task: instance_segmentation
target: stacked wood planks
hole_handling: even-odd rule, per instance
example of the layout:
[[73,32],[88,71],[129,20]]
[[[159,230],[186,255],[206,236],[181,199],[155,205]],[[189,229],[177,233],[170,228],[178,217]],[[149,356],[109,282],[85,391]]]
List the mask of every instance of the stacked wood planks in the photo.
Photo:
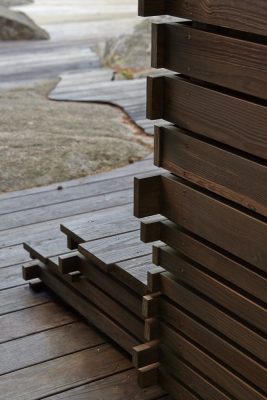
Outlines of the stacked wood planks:
[[176,399],[198,400],[205,399],[228,400],[264,400],[267,394],[267,347],[266,343],[267,323],[266,305],[267,301],[267,190],[267,105],[267,8],[264,0],[252,2],[237,0],[200,1],[196,0],[139,0],[139,11],[143,16],[167,14],[192,20],[192,22],[154,24],[152,31],[152,65],[157,68],[165,68],[180,74],[166,74],[148,79],[148,116],[152,119],[162,118],[174,125],[158,126],[155,130],[155,164],[168,170],[171,174],[154,174],[135,179],[135,215],[140,218],[161,214],[160,219],[141,222],[141,239],[146,243],[161,240],[153,248],[153,262],[167,271],[150,271],[148,279],[149,294],[143,298],[143,311],[145,318],[145,337],[148,342],[134,351],[135,366],[139,367],[140,383],[145,386],[157,381]]
[[150,244],[145,244],[140,241],[140,222],[133,216],[132,205],[127,205],[110,208],[105,211],[92,213],[84,218],[76,220],[72,223],[63,224],[60,229],[68,236],[65,247],[61,242],[52,240],[43,242],[37,242],[25,243],[24,246],[34,260],[23,266],[23,275],[26,280],[40,279],[43,283],[88,320],[92,324],[108,336],[131,355],[134,347],[144,342],[144,318],[142,314],[142,298],[147,292],[147,272],[153,269]]

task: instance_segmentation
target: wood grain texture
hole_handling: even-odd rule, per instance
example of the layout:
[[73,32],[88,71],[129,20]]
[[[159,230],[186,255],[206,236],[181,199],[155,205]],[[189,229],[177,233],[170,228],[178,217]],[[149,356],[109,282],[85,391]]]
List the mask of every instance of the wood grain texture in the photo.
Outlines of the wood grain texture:
[[178,359],[168,347],[162,344],[160,347],[160,360],[161,368],[168,372],[186,386],[190,388],[193,392],[204,398],[213,398],[217,400],[229,400],[230,398],[211,382],[208,380],[207,376],[203,376],[200,371],[196,371],[185,363],[182,359]]
[[252,3],[247,1],[237,0],[216,0],[212,1],[206,0],[157,0],[152,2],[151,0],[139,0],[139,11],[140,15],[145,16],[161,15],[166,14],[212,25],[216,25],[220,26],[252,33],[267,36],[267,30],[266,25],[267,13],[266,4],[261,0],[256,0]]
[[198,268],[178,255],[179,254],[169,247],[163,247],[157,249],[159,252],[159,264],[168,271],[175,275],[180,281],[206,296],[212,301],[222,306],[227,310],[239,318],[244,323],[248,323],[253,328],[257,328],[263,336],[267,331],[267,313],[266,309],[243,296],[222,283]]
[[267,189],[265,184],[267,180],[267,166],[238,155],[207,141],[202,140],[201,137],[192,135],[188,132],[175,127],[157,127],[155,131],[155,137],[158,136],[155,141],[155,153],[158,161],[157,165],[191,182],[222,196],[243,206],[249,209],[267,217]]
[[152,42],[156,41],[152,46],[152,66],[156,68],[165,68],[178,73],[197,79],[221,86],[263,99],[267,100],[267,48],[266,44],[258,43],[220,34],[214,33],[208,30],[196,29],[188,25],[175,23],[167,23],[165,24],[154,24],[152,32]]
[[[151,94],[148,99],[150,105],[148,109],[148,116],[153,119],[160,117],[180,127],[214,140],[263,159],[266,160],[267,148],[266,130],[267,128],[267,115],[265,106],[226,93],[213,88],[196,84],[177,76],[172,76],[162,76],[164,91],[156,90],[160,85],[154,86],[154,78],[148,77],[148,84]],[[164,98],[164,104],[162,114],[158,114],[152,111],[157,109],[157,102]]]
[[266,354],[261,351],[266,345],[266,340],[261,336],[256,333],[225,312],[217,306],[212,303],[205,298],[183,285],[172,275],[167,272],[160,274],[160,289],[164,295],[170,299],[176,304],[206,323],[210,327],[244,349],[253,357],[265,363],[267,362]]
[[166,299],[163,298],[159,300],[159,315],[163,321],[172,326],[200,346],[227,366],[236,373],[241,375],[251,383],[267,392],[267,384],[265,379],[266,373],[266,368],[249,357],[237,347],[230,343],[219,335],[215,334],[212,330],[203,325],[174,305]]
[[53,270],[55,273],[55,269],[50,263],[48,266],[44,266],[39,261],[40,271],[40,278],[44,283],[47,286],[53,291],[64,301],[72,307],[81,315],[98,329],[103,332],[108,332],[109,337],[121,346],[126,351],[131,354],[133,348],[141,343],[128,332],[111,319],[108,315],[104,313],[98,308],[83,297],[64,280],[53,275]]
[[99,399],[103,400],[107,399],[118,400],[132,399],[137,400],[154,400],[159,398],[162,400],[171,400],[168,396],[164,396],[163,390],[158,386],[151,386],[150,388],[142,389],[137,385],[136,373],[135,369],[131,369],[91,383],[67,391],[54,396],[48,397],[49,400],[94,400]]
[[16,340],[11,341],[0,345],[1,358],[0,375],[5,374],[40,363],[85,349],[103,344],[105,340],[91,328],[82,322],[77,322],[60,327],[56,327],[45,332],[38,333]]
[[[208,376],[210,380],[214,382],[225,391],[239,400],[243,400],[245,398],[249,400],[261,400],[265,399],[265,396],[234,374],[223,365],[211,357],[206,353],[175,331],[169,328],[166,324],[162,323],[161,326],[162,343],[168,346],[173,350],[174,350],[178,357],[184,360],[200,371],[204,372],[205,376]],[[177,366],[179,369],[179,362]]]
[[183,231],[179,226],[172,222],[167,220],[163,221],[159,219],[158,223],[150,224],[143,222],[141,224],[142,239],[146,242],[156,241],[160,240],[177,251],[182,255],[207,269],[236,287],[242,289],[244,292],[253,296],[254,300],[258,299],[267,305],[266,279],[263,276],[258,274],[247,266],[236,260],[229,255],[223,254],[218,248],[212,247],[211,244],[201,240],[201,238],[192,236],[189,232]]
[[[113,348],[109,345],[105,344],[91,349],[85,350],[49,361],[36,366],[27,368],[5,375],[0,378],[0,400],[7,400],[19,398],[22,400],[36,400],[46,396],[52,395],[90,382],[102,378],[107,375],[129,369],[131,365],[128,359],[121,353]],[[65,373],[67,365],[69,373]]]
[[79,317],[59,304],[53,303],[46,304],[23,310],[14,313],[1,316],[0,319],[1,343],[25,336],[71,323],[78,320]]
[[[235,208],[214,197],[209,194],[199,191],[194,187],[171,175],[163,175],[161,178],[161,206],[156,212],[162,215],[191,232],[207,240],[256,267],[263,272],[267,272],[266,266],[267,252],[265,242],[267,227],[266,223],[259,219]],[[149,212],[151,198],[149,196],[143,197],[142,193],[138,201],[142,202],[144,211],[143,216],[147,215],[146,208]]]

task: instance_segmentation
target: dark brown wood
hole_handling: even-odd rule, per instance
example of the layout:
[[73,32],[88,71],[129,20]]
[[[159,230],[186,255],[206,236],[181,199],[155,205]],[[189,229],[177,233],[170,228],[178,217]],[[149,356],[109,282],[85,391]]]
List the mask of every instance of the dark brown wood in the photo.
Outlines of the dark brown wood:
[[176,250],[181,254],[204,267],[213,273],[246,292],[254,297],[254,300],[258,299],[267,305],[266,279],[263,276],[248,268],[246,265],[239,262],[227,255],[220,252],[218,248],[214,248],[209,245],[198,237],[197,238],[182,230],[179,226],[172,222],[167,220],[163,221],[159,218],[158,222],[148,223],[142,221],[141,226],[141,237],[146,243],[159,240]]
[[201,139],[199,136],[194,136],[188,132],[173,126],[174,127],[157,127],[155,130],[155,156],[157,160],[157,165],[167,170],[172,173],[241,205],[266,217],[267,217],[267,190],[266,186],[267,176],[267,166],[238,155],[222,147]]
[[198,318],[219,333],[246,350],[253,357],[265,363],[267,362],[267,355],[262,350],[266,345],[266,341],[263,336],[261,336],[244,325],[230,315],[226,313],[220,308],[214,304],[187,287],[182,285],[180,281],[173,276],[172,274],[164,272],[165,273],[159,273],[155,283],[158,287],[158,278],[160,278],[161,283],[160,288],[161,292],[168,298],[174,302],[179,307],[181,307]]
[[233,290],[229,287],[218,281],[179,256],[174,250],[168,247],[158,248],[159,252],[159,264],[168,271],[172,273],[182,282],[197,290],[202,294],[206,296],[211,300],[222,306],[239,318],[245,323],[249,323],[252,328],[256,328],[263,334],[267,334],[267,313],[266,309],[248,299],[241,294]]
[[[153,213],[161,214],[191,232],[207,240],[256,267],[261,271],[267,273],[266,263],[267,255],[267,249],[265,245],[265,240],[267,232],[267,224],[261,220],[247,214],[215,198],[188,185],[183,181],[171,175],[165,175],[161,177],[161,207]],[[142,192],[139,200],[143,205],[141,217],[149,215],[150,210],[150,206],[153,196],[142,196]]]
[[[134,180],[134,215],[139,218],[140,217],[144,217],[159,213],[158,212],[160,199],[160,183],[161,177],[158,175],[150,175],[152,174],[141,177],[143,178],[135,177]],[[143,202],[142,200],[143,196],[149,196],[151,200],[149,206],[149,210],[143,210]]]
[[62,305],[51,302],[46,304],[41,305],[1,316],[0,319],[0,326],[1,336],[0,343],[2,343],[46,330],[72,323],[78,320],[78,316],[69,310],[65,309]]
[[24,368],[48,361],[50,359],[60,357],[95,346],[98,346],[105,343],[105,339],[98,334],[91,328],[83,322],[76,322],[59,327],[46,331],[27,336],[20,339],[10,341],[0,345],[1,356],[0,375],[9,373]]
[[229,400],[230,398],[218,388],[210,382],[206,376],[201,375],[201,371],[196,371],[185,363],[182,359],[178,359],[168,347],[164,345],[160,345],[160,358],[161,370],[163,368],[182,383],[200,396],[203,396],[203,398],[213,398],[217,400]]
[[[148,84],[150,91],[148,113],[148,118],[162,118],[180,127],[240,150],[252,155],[267,159],[267,143],[266,132],[267,126],[266,107],[262,105],[206,86],[194,83],[180,77],[179,76],[161,76],[163,83],[163,90],[159,90],[160,84],[154,85],[154,77],[149,77]],[[162,113],[152,112],[158,110],[157,103],[164,100]],[[161,77],[157,77],[157,82]]]
[[229,370],[225,368],[225,366],[212,358],[206,353],[163,323],[161,325],[161,331],[162,343],[173,349],[176,355],[180,358],[191,364],[192,366],[205,373],[205,376],[208,376],[210,380],[214,382],[224,390],[237,399],[242,400],[245,398],[248,400],[261,400],[265,399],[265,396],[234,374]]
[[266,19],[267,21],[267,12],[265,3],[261,0],[256,0],[250,3],[240,0],[216,0],[211,2],[207,0],[198,1],[200,0],[155,0],[139,0],[139,15],[144,16],[150,16],[167,14],[207,24],[220,26],[261,35],[267,36]]
[[184,399],[185,400],[199,400],[199,397],[198,397],[186,387],[182,385],[179,381],[175,380],[169,373],[168,375],[166,371],[164,368],[160,368],[159,371],[159,377],[158,379],[161,386],[171,395],[173,399],[178,400]]
[[138,378],[138,383],[141,388],[145,388],[149,387],[158,383],[158,373],[160,364],[159,363],[156,363],[140,368],[137,370]]
[[132,357],[133,365],[137,368],[141,368],[148,365],[153,364],[157,362],[159,358],[158,349],[159,341],[157,340],[153,340],[155,341],[148,342],[134,348],[133,351],[133,359]]
[[[120,372],[130,368],[131,364],[127,358],[120,352],[107,344],[105,344],[94,348],[81,351],[40,364],[32,367],[26,368],[20,370],[3,376],[0,382],[0,391],[3,399],[35,400],[44,396],[50,396],[75,387],[80,386],[104,377],[109,374]],[[14,381],[20,381],[21,385],[14,385]],[[70,373],[65,373],[67,369]]]
[[192,340],[203,349],[226,365],[229,368],[244,377],[248,381],[267,392],[267,383],[265,378],[266,374],[266,369],[260,364],[249,357],[238,348],[229,343],[226,339],[215,333],[204,325],[201,324],[196,320],[182,311],[182,310],[172,304],[167,299],[163,298],[160,300],[159,313],[158,314],[163,321],[172,326],[181,333],[185,335]]
[[228,33],[220,34],[213,32],[211,28],[207,30],[197,29],[186,24],[170,23],[164,24],[155,24],[153,29],[152,42],[152,47],[154,54],[152,52],[152,66],[156,68],[165,68],[184,75],[241,92],[267,100],[267,48],[266,44],[257,43],[239,38],[227,36]]
[[109,337],[117,343],[124,349],[131,354],[134,347],[140,344],[139,341],[124,329],[117,324],[108,316],[101,311],[94,305],[81,296],[75,291],[70,288],[69,284],[65,283],[57,278],[56,276],[51,274],[45,266],[40,263],[40,279],[52,290],[57,293],[59,297],[72,307],[83,316],[91,323],[99,329],[100,331],[109,333]]
[[143,390],[138,386],[136,376],[136,371],[132,369],[121,373],[117,373],[113,375],[79,387],[64,392],[48,398],[50,400],[92,400],[101,399],[122,400],[128,399],[143,400],[154,400],[158,399],[163,400],[171,400],[169,396],[164,396],[164,392],[157,384]]

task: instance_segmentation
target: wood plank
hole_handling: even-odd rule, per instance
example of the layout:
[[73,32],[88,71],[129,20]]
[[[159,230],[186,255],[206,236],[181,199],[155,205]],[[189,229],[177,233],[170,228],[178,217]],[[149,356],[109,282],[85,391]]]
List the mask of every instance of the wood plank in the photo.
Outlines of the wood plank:
[[266,368],[250,358],[236,347],[220,336],[215,333],[204,325],[201,324],[196,320],[182,311],[182,310],[170,303],[166,298],[159,299],[159,314],[161,319],[168,324],[173,326],[174,328],[194,342],[203,349],[229,367],[233,371],[247,379],[248,381],[267,392],[267,383],[265,378],[266,374]]
[[210,380],[214,382],[225,391],[239,400],[243,400],[245,398],[248,400],[262,400],[266,397],[235,375],[221,364],[197,347],[173,330],[169,328],[166,324],[162,323],[161,326],[161,331],[162,343],[168,346],[176,353],[178,357],[189,363],[199,371],[203,371]]
[[[207,86],[196,84],[177,76],[172,76],[171,75],[153,78],[149,77],[148,82],[149,91],[151,94],[148,98],[148,115],[151,119],[162,118],[180,127],[199,134],[255,156],[260,157],[266,160],[267,149],[266,128],[266,107],[256,103]],[[157,112],[159,102],[162,102],[163,106],[161,112]],[[162,84],[158,85],[158,80],[162,80]],[[159,89],[160,87],[164,87],[164,91]]]
[[0,315],[6,314],[43,304],[50,302],[54,297],[51,293],[45,290],[40,292],[36,292],[30,289],[28,285],[25,285],[8,290],[0,291]]
[[160,273],[160,289],[164,295],[165,295],[176,304],[206,323],[206,324],[214,329],[220,334],[228,338],[239,346],[243,348],[253,357],[253,356],[265,363],[267,362],[267,357],[263,354],[262,350],[266,345],[266,340],[261,336],[244,325],[203,297],[183,285],[172,275],[168,273]]
[[139,230],[132,232],[118,235],[94,241],[81,244],[78,248],[81,253],[87,258],[106,271],[114,265],[120,262],[150,254],[151,252],[151,246],[143,243],[140,240],[140,235]]
[[[165,175],[161,177],[161,207],[157,212],[191,232],[220,247],[254,266],[264,273],[267,272],[266,264],[267,254],[265,243],[267,228],[266,222],[229,205],[206,193],[196,190],[196,188],[171,175]],[[149,215],[150,203],[153,199],[147,196],[143,198],[141,194],[139,201],[143,203],[143,208],[147,207],[148,212],[144,212],[138,216],[143,217]],[[138,187],[138,180],[136,177],[135,183]]]
[[0,324],[1,336],[0,343],[9,341],[39,332],[61,326],[71,323],[78,320],[79,317],[65,307],[58,303],[51,302],[46,304],[4,315],[0,317]]
[[232,313],[242,320],[263,333],[267,334],[267,312],[266,308],[261,306],[247,298],[237,291],[226,285],[221,281],[206,273],[206,271],[191,263],[180,255],[180,254],[168,246],[156,247],[156,249],[159,265],[176,276],[180,281],[195,289]]
[[100,288],[114,299],[118,301],[140,318],[142,318],[141,310],[142,308],[141,297],[136,295],[134,291],[130,290],[130,288],[123,284],[123,280],[119,281],[116,276],[114,277],[110,274],[104,272],[93,264],[88,262],[85,258],[79,255],[80,262],[76,267],[84,276]]
[[170,127],[158,127],[154,134],[158,136],[155,142],[155,155],[158,166],[162,167],[172,173],[241,205],[266,217],[267,217],[267,189],[265,184],[267,177],[267,166],[240,156],[212,143],[205,141],[200,136],[195,136],[184,130],[169,126]]
[[204,241],[197,237],[192,236],[189,232],[185,232],[177,225],[171,221],[159,219],[150,224],[143,221],[141,224],[141,239],[147,242],[160,240],[177,251],[181,254],[206,268],[211,272],[224,279],[235,286],[236,288],[240,288],[248,294],[253,296],[255,301],[258,299],[267,305],[266,279],[263,276],[248,268],[248,266],[239,262],[228,254],[221,253],[219,249]]
[[212,25],[217,25],[260,35],[267,35],[266,23],[267,15],[267,11],[264,2],[261,0],[256,0],[252,3],[248,3],[240,0],[218,0],[211,2],[205,0],[200,2],[197,0],[155,0],[152,2],[149,0],[139,0],[139,15],[146,16],[161,15],[166,14]]
[[120,372],[130,368],[131,364],[129,360],[121,353],[113,348],[109,345],[105,344],[94,348],[81,351],[30,367],[5,375],[0,378],[0,386],[1,400],[7,400],[19,398],[22,400],[35,400],[55,394],[59,393],[65,390],[71,389],[112,374]]
[[[113,299],[100,288],[96,286],[91,282],[82,276],[76,280],[69,282],[70,286],[74,289],[91,303],[95,306],[102,310],[105,314],[109,316],[118,324],[133,335],[140,341],[144,341],[144,322],[134,314],[129,311],[123,304],[118,302]],[[57,271],[57,266],[53,264],[53,266],[49,263],[53,269],[53,271]],[[108,331],[104,333],[108,334]],[[63,276],[61,279],[64,280]],[[60,274],[57,275],[60,277]],[[66,275],[65,279],[67,279]]]
[[138,161],[132,164],[112,170],[112,171],[100,173],[92,176],[88,176],[74,179],[67,181],[62,182],[58,182],[45,186],[32,188],[16,191],[4,193],[0,193],[0,201],[8,199],[19,198],[30,195],[34,194],[39,194],[40,198],[45,192],[58,190],[58,187],[62,187],[64,191],[64,189],[77,186],[95,182],[117,178],[129,175],[143,174],[146,170],[148,172],[156,169],[154,168],[152,161],[152,154],[143,160]]
[[38,264],[40,268],[40,274],[39,278],[43,281],[45,285],[49,287],[52,291],[56,292],[58,296],[77,311],[81,315],[84,317],[98,329],[103,332],[108,332],[109,337],[121,346],[126,351],[131,354],[133,347],[137,346],[140,342],[130,334],[123,329],[108,316],[101,311],[71,288],[69,284],[59,279],[48,271],[49,265],[45,266],[39,262]]
[[63,207],[62,203],[45,206],[31,210],[20,211],[5,215],[4,214],[1,218],[0,230],[4,230],[14,228],[21,226],[25,226],[55,219],[71,216],[82,214],[82,213],[95,211],[109,207],[129,204],[132,200],[133,194],[131,189],[125,189],[125,190],[109,193],[88,198],[79,199],[67,202],[66,207]]
[[89,202],[91,197],[98,196],[102,194],[125,190],[131,188],[133,183],[133,175],[122,177],[102,181],[89,183],[72,187],[68,187],[57,190],[58,189],[44,192],[40,196],[40,193],[33,194],[21,197],[20,201],[15,198],[0,201],[0,215],[4,215],[16,212],[37,209],[46,206],[56,204],[61,204],[78,199],[88,198]]
[[25,283],[23,280],[21,270],[21,264],[13,266],[0,269],[0,291],[25,285]]
[[200,370],[196,371],[185,363],[182,359],[175,357],[172,351],[166,346],[163,343],[160,347],[160,357],[161,369],[163,369],[176,378],[183,384],[191,389],[195,394],[196,392],[198,396],[202,396],[204,398],[213,398],[217,400],[229,400],[230,398],[217,387],[210,382],[207,376],[201,375]]
[[1,358],[0,375],[9,373],[24,368],[45,362],[49,360],[64,356],[68,354],[74,353],[91,347],[98,346],[105,343],[105,339],[83,322],[77,322],[60,327],[56,327],[47,331],[27,336],[23,338],[4,343],[0,345]]
[[140,400],[155,400],[160,398],[162,400],[171,400],[168,396],[160,397],[164,395],[164,393],[160,387],[155,385],[145,389],[141,389],[137,384],[136,379],[136,371],[132,369],[125,372],[119,373],[91,383],[76,388],[54,396],[48,397],[49,400],[87,400],[106,399],[110,398],[113,400],[122,400],[129,399]]
[[152,66],[156,68],[165,68],[184,75],[218,85],[250,95],[258,97],[266,100],[267,86],[267,54],[266,39],[264,44],[245,40],[246,37],[227,31],[218,32],[215,28],[197,29],[188,24],[170,23],[152,25],[152,41],[156,41],[157,52],[152,52]]
[[170,375],[166,373],[166,372],[162,367],[159,372],[159,383],[172,397],[172,399],[179,400],[181,400],[181,398],[185,400],[199,400],[199,398],[188,389]]
[[124,217],[120,212],[120,216],[118,219],[118,211],[116,210],[109,213],[102,213],[102,217],[101,219],[86,221],[85,220],[83,224],[79,224],[79,228],[75,223],[71,224],[63,225],[62,224],[61,229],[74,243],[79,244],[102,238],[113,236],[120,234],[139,230],[140,226],[140,223],[133,215],[132,204],[131,207],[128,207],[128,212]]

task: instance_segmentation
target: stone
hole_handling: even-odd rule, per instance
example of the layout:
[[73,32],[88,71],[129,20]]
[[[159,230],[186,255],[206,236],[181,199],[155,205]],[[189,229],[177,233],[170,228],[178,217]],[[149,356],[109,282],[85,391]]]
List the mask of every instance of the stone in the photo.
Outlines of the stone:
[[45,40],[49,39],[49,34],[44,30],[35,24],[35,22],[29,18],[26,14],[12,10],[6,7],[0,6],[0,40]]

